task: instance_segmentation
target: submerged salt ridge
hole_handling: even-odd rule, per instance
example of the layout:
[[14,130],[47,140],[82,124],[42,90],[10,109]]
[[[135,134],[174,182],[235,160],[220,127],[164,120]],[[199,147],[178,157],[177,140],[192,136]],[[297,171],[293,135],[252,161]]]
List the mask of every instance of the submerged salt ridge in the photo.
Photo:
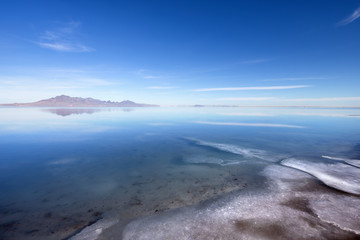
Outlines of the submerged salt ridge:
[[334,160],[342,161],[350,165],[360,168],[360,160],[356,159],[351,159],[336,157],[334,157],[323,155],[322,158]]
[[242,156],[249,159],[254,158],[266,161],[274,162],[278,161],[287,157],[289,157],[283,154],[276,154],[263,150],[260,149],[246,148],[231,144],[218,143],[212,142],[204,141],[194,138],[185,138],[185,139],[193,142],[200,146],[204,146],[213,148],[222,151],[231,153]]
[[[221,151],[234,153],[242,156],[246,158],[254,158],[274,162],[281,160],[280,164],[309,173],[330,187],[346,192],[354,194],[360,194],[360,169],[344,164],[336,162],[332,164],[320,163],[316,163],[304,160],[299,160],[295,158],[290,158],[284,159],[285,155],[280,154],[276,155],[263,150],[258,149],[244,148],[236,145],[203,141],[193,138],[187,138],[187,139],[196,143],[197,145],[211,147]],[[222,159],[201,157],[201,155],[198,159],[197,163],[216,163],[222,165],[226,164],[226,161]],[[351,163],[350,165],[357,164],[357,160],[349,161],[348,159],[340,158],[334,158],[326,156],[321,157],[336,160],[340,160]],[[190,158],[189,162],[196,162],[195,160]],[[231,163],[240,163],[234,161]]]
[[305,160],[301,160],[293,158],[282,160],[281,164],[306,172],[314,176],[329,186],[339,190],[354,194],[360,194],[360,169],[346,164],[338,163],[329,164],[323,163],[318,163],[310,162]]
[[192,156],[187,156],[184,160],[185,163],[205,164],[217,164],[223,166],[229,165],[236,164],[240,163],[240,161],[232,160],[227,160],[222,158],[209,156],[197,155],[190,155]]
[[108,228],[112,226],[118,222],[117,218],[109,217],[107,218],[101,219],[99,220],[93,224],[85,228],[79,233],[70,238],[69,240],[96,240],[103,231]]

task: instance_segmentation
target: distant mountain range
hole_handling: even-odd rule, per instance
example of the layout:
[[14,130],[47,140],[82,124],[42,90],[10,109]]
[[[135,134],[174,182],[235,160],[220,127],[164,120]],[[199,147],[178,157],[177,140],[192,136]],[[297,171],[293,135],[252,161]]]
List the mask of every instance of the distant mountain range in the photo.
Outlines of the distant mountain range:
[[41,100],[36,102],[28,103],[20,103],[4,104],[0,104],[0,106],[25,107],[158,107],[158,105],[149,104],[137,103],[127,100],[120,102],[104,101],[96,99],[90,98],[71,97],[66,95],[57,96],[52,98]]

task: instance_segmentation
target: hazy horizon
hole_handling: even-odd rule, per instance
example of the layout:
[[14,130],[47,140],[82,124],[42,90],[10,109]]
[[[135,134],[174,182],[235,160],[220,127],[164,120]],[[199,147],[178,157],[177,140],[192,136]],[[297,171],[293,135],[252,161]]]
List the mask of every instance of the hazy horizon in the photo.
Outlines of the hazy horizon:
[[[263,107],[284,107],[295,108],[299,107],[312,108],[360,108],[360,106],[354,106],[338,105],[334,106],[330,105],[294,105],[296,104],[290,105],[266,105],[268,104],[260,105],[252,105],[244,103],[245,104],[188,104],[183,104],[157,104],[153,106],[143,106],[146,107],[187,107],[185,106],[192,107],[202,106],[207,107],[256,107],[254,108]],[[90,98],[94,100],[99,100],[103,102],[106,102],[110,100],[97,99],[90,97],[86,97],[82,98],[80,97],[68,96],[64,94],[47,99],[40,99],[34,102],[26,102],[4,103],[0,103],[0,108],[2,104],[3,105],[22,104],[27,104],[38,103],[36,102],[52,99],[57,97],[66,96],[72,98],[77,98],[86,99]],[[98,106],[64,106],[63,107],[79,108],[88,107],[90,108]],[[128,99],[117,101],[110,101],[113,103],[118,103],[130,101],[134,102]],[[34,105],[34,107],[61,107],[63,106],[52,105],[54,106],[38,106]],[[141,102],[143,103],[136,102],[136,104],[147,104],[152,105],[152,103],[147,103]],[[19,106],[14,105],[15,108]],[[116,106],[107,106],[109,107],[114,107]],[[117,106],[118,108],[122,106]]]

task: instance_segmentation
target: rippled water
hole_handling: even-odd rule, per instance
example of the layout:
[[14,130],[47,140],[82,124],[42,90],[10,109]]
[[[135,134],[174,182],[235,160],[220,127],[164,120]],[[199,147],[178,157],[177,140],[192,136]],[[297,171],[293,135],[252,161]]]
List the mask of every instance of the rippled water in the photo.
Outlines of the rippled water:
[[360,109],[248,108],[148,108],[74,109],[0,108],[0,239],[226,239],[297,239],[360,238]]

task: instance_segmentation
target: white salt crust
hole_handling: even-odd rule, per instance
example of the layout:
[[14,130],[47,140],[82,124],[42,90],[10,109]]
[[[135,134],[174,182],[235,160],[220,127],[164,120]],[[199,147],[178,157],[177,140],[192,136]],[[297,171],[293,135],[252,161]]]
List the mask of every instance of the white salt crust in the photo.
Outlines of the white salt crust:
[[[313,182],[313,178],[308,174],[286,167],[271,165],[261,173],[270,181],[268,191],[256,194],[239,194],[224,197],[210,204],[199,206],[187,207],[161,214],[140,218],[127,225],[123,233],[123,239],[127,240],[134,239],[219,239],[268,239],[277,236],[281,239],[324,239],[323,232],[323,227],[317,227],[309,224],[309,219],[315,219],[333,224],[341,229],[359,233],[360,229],[360,199],[354,196],[347,196],[334,193],[323,193],[319,202],[319,194],[312,191],[296,191],[301,186],[305,186],[308,182]],[[294,199],[306,199],[316,216],[288,206],[284,203],[290,202]]]

